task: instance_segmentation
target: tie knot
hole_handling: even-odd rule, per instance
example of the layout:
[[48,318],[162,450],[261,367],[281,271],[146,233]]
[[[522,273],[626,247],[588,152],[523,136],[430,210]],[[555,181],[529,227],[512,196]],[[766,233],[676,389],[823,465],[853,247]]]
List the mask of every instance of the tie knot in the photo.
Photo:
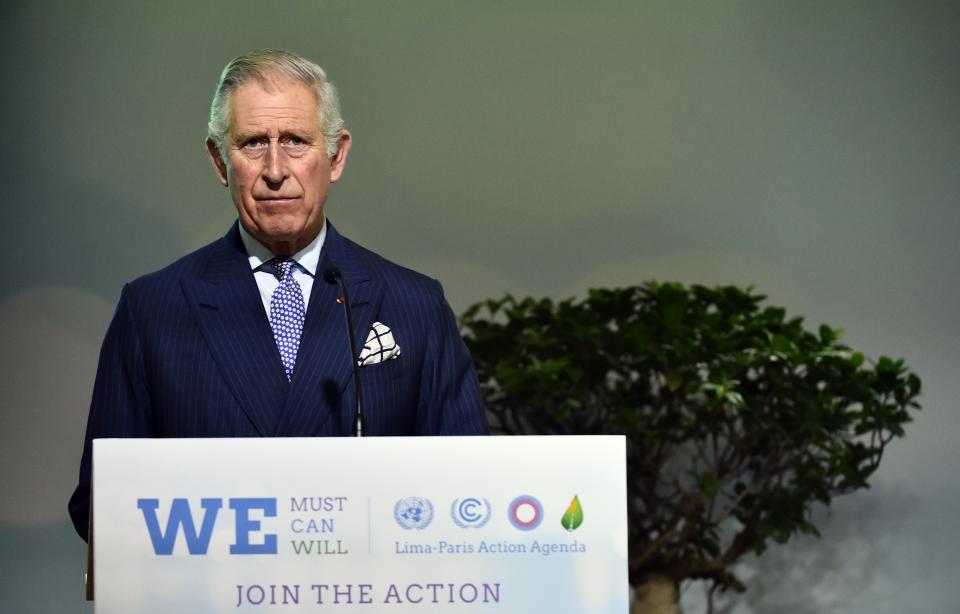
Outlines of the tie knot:
[[282,280],[290,277],[293,268],[296,263],[293,259],[286,257],[282,258],[280,257],[276,257],[269,262],[272,266],[273,273],[278,280]]

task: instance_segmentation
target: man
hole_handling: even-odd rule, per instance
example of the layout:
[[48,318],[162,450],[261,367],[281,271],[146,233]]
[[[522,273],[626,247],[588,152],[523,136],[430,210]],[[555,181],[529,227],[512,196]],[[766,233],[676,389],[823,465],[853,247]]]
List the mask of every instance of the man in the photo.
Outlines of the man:
[[319,66],[293,53],[266,50],[235,58],[223,71],[211,106],[207,150],[220,182],[229,189],[240,218],[222,239],[124,287],[101,351],[77,487],[68,506],[78,534],[87,539],[90,500],[91,440],[103,437],[350,436],[356,404],[348,355],[342,292],[323,277],[335,267],[348,288],[357,343],[368,342],[355,356],[362,367],[362,393],[366,409],[365,435],[445,435],[486,433],[486,423],[475,371],[438,282],[394,264],[342,237],[325,218],[324,205],[330,185],[342,177],[352,137],[343,127],[336,92]]

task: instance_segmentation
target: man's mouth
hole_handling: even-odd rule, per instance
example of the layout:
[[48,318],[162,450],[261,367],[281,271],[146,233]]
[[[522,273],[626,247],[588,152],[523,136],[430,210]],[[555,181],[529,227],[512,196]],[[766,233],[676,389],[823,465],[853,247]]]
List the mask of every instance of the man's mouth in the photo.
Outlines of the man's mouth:
[[275,203],[279,204],[291,202],[300,199],[300,196],[270,196],[266,197],[254,197],[259,202],[266,203],[270,204]]

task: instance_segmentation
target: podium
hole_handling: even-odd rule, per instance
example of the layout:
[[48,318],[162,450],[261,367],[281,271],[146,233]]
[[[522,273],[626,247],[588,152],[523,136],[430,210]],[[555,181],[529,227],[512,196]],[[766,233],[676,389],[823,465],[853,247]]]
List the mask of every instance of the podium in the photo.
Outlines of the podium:
[[626,613],[628,606],[625,440],[622,436],[498,437],[183,439],[101,439],[93,442],[93,555],[96,614],[264,612],[369,612]]

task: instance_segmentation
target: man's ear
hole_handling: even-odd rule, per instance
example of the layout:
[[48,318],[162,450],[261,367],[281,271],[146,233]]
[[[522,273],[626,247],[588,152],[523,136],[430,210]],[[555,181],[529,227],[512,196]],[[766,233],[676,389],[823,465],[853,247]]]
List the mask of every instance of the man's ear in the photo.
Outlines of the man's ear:
[[228,186],[228,177],[227,175],[226,164],[221,154],[219,149],[213,139],[208,137],[206,141],[206,150],[209,158],[214,167],[220,181],[224,186]]
[[340,137],[337,152],[331,157],[330,172],[330,179],[331,183],[336,182],[342,176],[350,148],[352,144],[352,136],[348,130],[342,129]]

